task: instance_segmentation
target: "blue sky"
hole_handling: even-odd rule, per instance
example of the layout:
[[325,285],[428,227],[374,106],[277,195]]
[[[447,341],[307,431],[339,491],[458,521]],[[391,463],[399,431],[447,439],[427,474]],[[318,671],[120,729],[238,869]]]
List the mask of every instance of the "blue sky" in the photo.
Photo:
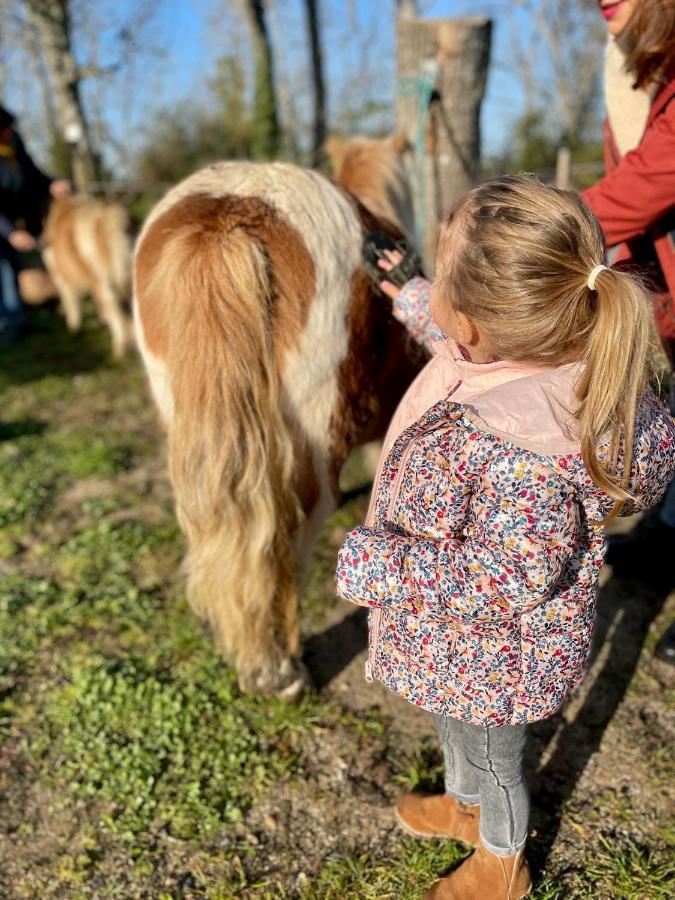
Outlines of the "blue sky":
[[[146,52],[126,73],[106,83],[87,83],[84,94],[90,108],[100,111],[111,141],[118,140],[117,149],[106,154],[131,159],[157,109],[175,109],[208,103],[206,85],[217,58],[231,53],[250,58],[248,38],[233,14],[234,0],[157,0],[155,14],[139,41]],[[394,0],[320,0],[324,60],[327,73],[329,126],[360,92],[392,103],[395,89],[395,52]],[[469,15],[489,15],[494,21],[492,61],[482,113],[484,155],[499,152],[507,139],[511,125],[523,108],[522,88],[505,63],[509,58],[509,35],[500,12],[510,0],[418,0],[424,18]],[[279,84],[293,103],[300,120],[310,118],[310,96],[305,15],[302,0],[268,0]],[[142,6],[139,0],[72,0],[83,3],[82,14],[93,18],[99,62],[113,61],[115,54],[115,28]],[[29,140],[39,142],[41,123],[38,102],[26,103],[27,90],[13,92],[10,80],[7,101],[22,117]],[[518,12],[518,26],[526,36],[530,29],[528,15]],[[81,60],[89,58],[92,44],[82,41],[77,50]]]
[[[373,49],[372,66],[381,68],[382,96],[386,90],[391,100],[395,89],[393,65],[395,45],[393,0],[355,0],[351,3],[340,0],[319,0],[324,23],[323,36],[324,63],[328,72],[329,114],[358,49],[359,38],[377,21],[377,42]],[[173,0],[163,5],[160,15],[160,26],[165,35],[167,58],[166,79],[153,98],[158,103],[162,94],[167,104],[177,96],[199,96],[200,82],[216,52],[227,52],[228,42],[226,34],[218,41],[218,4],[200,0]],[[440,17],[471,14],[492,16],[494,22],[492,63],[482,115],[485,152],[495,152],[503,145],[512,122],[522,110],[522,93],[517,81],[499,63],[508,57],[508,38],[504,28],[500,27],[499,0],[423,0],[420,4],[424,17]],[[304,63],[304,13],[300,0],[274,0],[273,5],[284,32],[281,41],[275,33],[275,52],[277,57],[290,52],[296,54],[299,66]],[[329,39],[336,30],[346,45],[338,48]],[[348,38],[351,30],[354,40],[353,53],[349,53]],[[521,15],[522,27],[528,29],[527,17]],[[338,20],[344,20],[344,27],[339,29]],[[209,13],[215,17],[215,23],[207,18]]]

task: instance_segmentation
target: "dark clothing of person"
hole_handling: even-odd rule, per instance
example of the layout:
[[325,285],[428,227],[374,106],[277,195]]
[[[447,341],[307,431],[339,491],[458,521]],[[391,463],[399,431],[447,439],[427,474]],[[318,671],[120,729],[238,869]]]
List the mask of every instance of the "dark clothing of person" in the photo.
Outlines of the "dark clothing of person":
[[18,228],[25,229],[35,236],[39,234],[49,198],[49,189],[52,180],[38,168],[30,157],[20,137],[16,132],[12,132],[12,144],[0,146],[0,237],[6,240],[12,232]]
[[49,199],[51,179],[38,168],[29,155],[18,133],[12,130],[9,144],[0,144],[0,343],[5,343],[13,339],[23,324],[24,312],[18,285],[18,274],[21,269],[21,255],[9,242],[10,235],[17,230],[25,230],[34,236],[39,235]]

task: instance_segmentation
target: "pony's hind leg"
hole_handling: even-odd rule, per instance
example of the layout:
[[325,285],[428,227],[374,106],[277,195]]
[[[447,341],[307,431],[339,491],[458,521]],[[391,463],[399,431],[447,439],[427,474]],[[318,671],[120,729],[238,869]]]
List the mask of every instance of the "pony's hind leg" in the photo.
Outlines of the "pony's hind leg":
[[[301,648],[298,618],[298,595],[294,562],[287,552],[287,536],[281,533],[272,551],[259,555],[253,548],[254,540],[246,546],[246,533],[251,525],[247,522],[245,531],[241,531],[235,517],[228,523],[220,523],[218,530],[207,536],[183,521],[188,538],[188,552],[186,560],[188,599],[195,612],[209,623],[226,655],[234,664],[242,693],[274,694],[285,700],[296,700],[310,681],[300,657]],[[233,533],[239,532],[240,540],[233,540]]]
[[101,280],[93,288],[92,293],[100,315],[110,332],[112,340],[113,354],[118,360],[123,357],[130,341],[130,325],[127,318],[123,313],[121,303],[116,293],[107,281]]
[[79,289],[73,286],[69,280],[60,273],[55,263],[54,252],[50,246],[43,251],[43,259],[49,274],[56,288],[66,320],[67,326],[70,332],[75,333],[80,331],[82,323],[81,298]]
[[80,331],[82,326],[82,320],[81,297],[79,291],[66,282],[52,276],[57,289],[67,324],[68,330],[72,333],[76,333]]

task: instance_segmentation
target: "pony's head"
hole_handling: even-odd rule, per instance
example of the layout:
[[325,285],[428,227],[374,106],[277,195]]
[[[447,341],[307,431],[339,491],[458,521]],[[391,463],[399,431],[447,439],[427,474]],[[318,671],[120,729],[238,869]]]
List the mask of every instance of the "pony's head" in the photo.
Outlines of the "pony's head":
[[329,139],[324,148],[332,164],[335,180],[343,188],[357,197],[369,211],[379,219],[383,219],[398,227],[410,241],[414,243],[414,219],[412,194],[404,163],[404,157],[411,148],[404,134],[400,133],[384,139],[358,138],[346,141],[334,138]]

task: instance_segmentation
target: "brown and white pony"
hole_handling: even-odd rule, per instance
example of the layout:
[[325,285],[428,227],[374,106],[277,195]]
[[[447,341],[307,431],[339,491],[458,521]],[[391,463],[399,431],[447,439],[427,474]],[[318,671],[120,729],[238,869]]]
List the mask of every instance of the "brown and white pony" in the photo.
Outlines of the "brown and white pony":
[[51,203],[42,237],[44,262],[62,303],[68,327],[73,332],[79,331],[81,326],[81,300],[87,293],[93,297],[100,317],[110,330],[114,356],[120,359],[132,342],[131,320],[124,310],[124,303],[128,300],[131,263],[131,249],[128,234],[128,217],[125,209],[119,204],[95,199],[66,197],[56,199]]
[[[170,469],[179,521],[187,537],[188,598],[195,611],[209,622],[227,656],[235,662],[241,688],[293,697],[304,683],[298,618],[298,599],[315,537],[336,503],[340,468],[354,446],[381,437],[401,395],[420,366],[422,357],[360,268],[363,233],[376,227],[398,236],[410,218],[409,192],[394,139],[341,145],[336,168],[341,187],[316,172],[283,163],[225,162],[201,170],[171,190],[151,213],[137,243],[134,272],[134,311],[138,340],[160,416],[168,432]],[[349,191],[349,179],[368,185],[374,196],[364,197],[372,212]]]

